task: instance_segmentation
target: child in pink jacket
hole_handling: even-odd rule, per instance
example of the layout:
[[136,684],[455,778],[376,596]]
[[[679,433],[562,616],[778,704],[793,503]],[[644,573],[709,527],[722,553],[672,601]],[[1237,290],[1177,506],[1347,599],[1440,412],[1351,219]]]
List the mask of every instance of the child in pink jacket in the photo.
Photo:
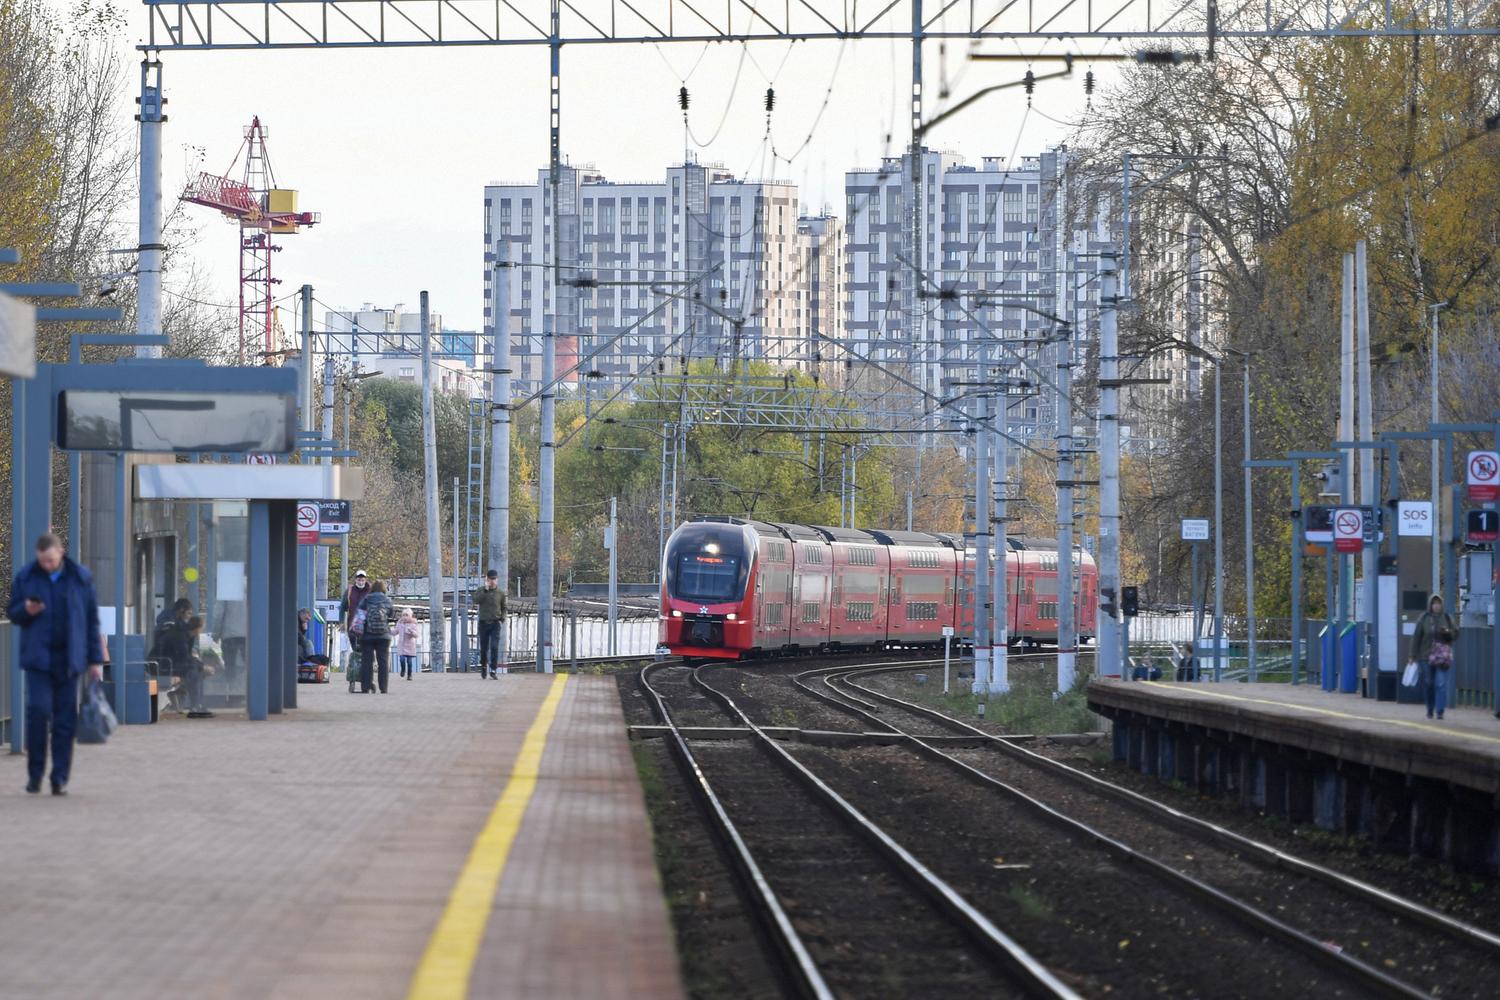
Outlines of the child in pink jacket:
[[419,650],[418,646],[420,631],[412,610],[408,607],[403,612],[397,624],[395,634],[400,675],[410,680],[418,668],[417,659]]

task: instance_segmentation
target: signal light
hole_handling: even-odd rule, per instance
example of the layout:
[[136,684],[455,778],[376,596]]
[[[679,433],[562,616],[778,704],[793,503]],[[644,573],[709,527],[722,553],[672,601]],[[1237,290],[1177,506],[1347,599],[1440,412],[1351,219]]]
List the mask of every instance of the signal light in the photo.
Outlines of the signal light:
[[1139,609],[1138,588],[1134,586],[1123,586],[1122,591],[1121,610],[1124,617],[1138,617]]

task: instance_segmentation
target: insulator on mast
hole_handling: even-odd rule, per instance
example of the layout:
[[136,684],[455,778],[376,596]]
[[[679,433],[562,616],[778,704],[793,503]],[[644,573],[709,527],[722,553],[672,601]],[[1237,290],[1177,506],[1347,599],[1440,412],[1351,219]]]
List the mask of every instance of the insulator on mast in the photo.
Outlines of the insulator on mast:
[[688,110],[690,102],[690,97],[688,89],[685,85],[679,88],[678,101],[680,107],[684,112]]

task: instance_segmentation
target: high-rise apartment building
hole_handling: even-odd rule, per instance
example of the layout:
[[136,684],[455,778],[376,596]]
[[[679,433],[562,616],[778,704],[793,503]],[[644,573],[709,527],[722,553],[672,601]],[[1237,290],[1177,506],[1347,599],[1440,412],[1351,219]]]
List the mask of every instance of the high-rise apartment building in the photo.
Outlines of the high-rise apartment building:
[[799,250],[799,280],[795,292],[797,311],[795,327],[804,336],[796,366],[827,380],[843,370],[838,346],[844,339],[845,291],[845,236],[842,224],[837,217],[826,214],[804,217],[798,220]]
[[[1067,149],[1061,146],[1006,167],[999,158],[985,158],[979,166],[966,165],[954,155],[924,149],[917,174],[910,154],[886,159],[879,168],[854,170],[846,174],[847,290],[846,338],[851,352],[882,365],[902,368],[930,394],[952,396],[954,383],[973,382],[981,366],[1012,384],[1006,423],[1017,436],[1050,439],[1056,432],[1055,394],[1041,389],[1042,378],[1055,382],[1071,347],[1075,365],[1081,361],[1081,345],[1093,337],[1097,299],[1097,252],[1108,245],[1107,223],[1097,218],[1078,223],[1068,205],[1072,182]],[[913,243],[918,220],[922,242]]]
[[540,170],[536,184],[492,184],[485,187],[486,338],[495,330],[495,256],[502,253],[511,280],[508,311],[517,391],[530,391],[539,385],[543,334],[557,316],[557,376],[566,383],[593,376],[613,384],[672,365],[682,358],[758,358],[781,364],[801,363],[807,357],[799,328],[801,267],[797,188],[787,183],[743,181],[716,167],[689,162],[669,169],[663,182],[615,183],[589,167],[563,166],[559,180],[559,256],[555,263],[548,171]]

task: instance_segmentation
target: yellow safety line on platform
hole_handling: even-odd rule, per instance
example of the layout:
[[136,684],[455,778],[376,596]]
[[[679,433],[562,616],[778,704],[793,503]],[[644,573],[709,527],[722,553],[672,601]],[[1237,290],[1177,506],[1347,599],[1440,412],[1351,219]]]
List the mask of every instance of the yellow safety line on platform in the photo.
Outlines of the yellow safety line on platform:
[[508,856],[537,782],[540,762],[569,675],[557,673],[524,739],[507,783],[470,852],[412,980],[408,1000],[462,1000],[467,997],[473,968]]
[[1437,733],[1448,736],[1500,744],[1500,738],[1422,722],[1368,716],[1298,703],[1228,694],[1155,681],[1144,681],[1143,683],[1169,690],[1207,697],[1261,704],[1284,708],[1294,709],[1341,718],[1398,726]]

